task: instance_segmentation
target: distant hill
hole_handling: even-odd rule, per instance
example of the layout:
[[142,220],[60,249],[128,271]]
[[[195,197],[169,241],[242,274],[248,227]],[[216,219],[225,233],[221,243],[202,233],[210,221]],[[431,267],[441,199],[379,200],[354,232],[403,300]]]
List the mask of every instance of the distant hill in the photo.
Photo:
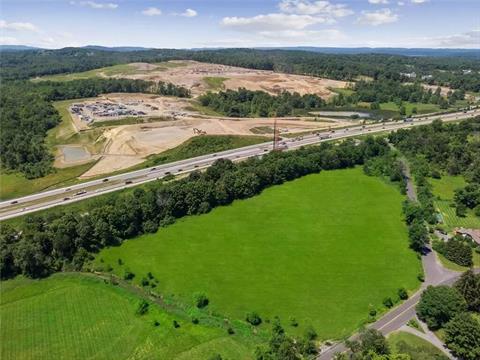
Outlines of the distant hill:
[[431,48],[371,48],[367,47],[351,48],[321,47],[304,47],[301,46],[297,47],[285,47],[257,48],[260,49],[298,50],[330,54],[368,54],[368,53],[397,55],[410,56],[421,56],[444,57],[454,57],[459,56],[476,57],[480,57],[480,49],[449,49],[443,48],[439,49]]
[[150,50],[154,48],[138,47],[131,47],[127,46],[115,47],[108,47],[96,45],[88,45],[81,48],[98,50],[111,51],[125,52],[136,51],[141,51]]
[[22,45],[0,45],[0,51],[17,51],[34,50],[38,50],[41,48],[28,46]]

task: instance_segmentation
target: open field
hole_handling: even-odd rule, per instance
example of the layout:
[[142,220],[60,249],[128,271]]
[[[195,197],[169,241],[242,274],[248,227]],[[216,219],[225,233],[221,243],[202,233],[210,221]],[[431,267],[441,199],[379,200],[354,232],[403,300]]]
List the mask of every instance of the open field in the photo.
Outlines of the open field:
[[[406,115],[412,115],[412,110],[415,106],[417,109],[417,114],[424,114],[428,113],[437,112],[441,110],[439,106],[435,104],[414,103],[408,102],[402,102],[403,106],[404,106],[406,111]],[[380,110],[400,111],[398,105],[393,102],[389,102],[387,103],[380,103]]]
[[406,332],[399,331],[389,335],[388,340],[392,353],[401,353],[410,355],[411,360],[448,360],[441,350],[438,349],[433,345],[419,337]]
[[[252,359],[254,340],[238,335],[228,335],[225,328],[193,324],[186,315],[168,313],[155,304],[150,305],[148,313],[142,316],[135,314],[140,298],[120,287],[108,284],[93,277],[77,274],[57,274],[43,280],[32,280],[21,278],[2,282],[0,311],[1,317],[1,337],[2,341],[1,358],[5,360],[14,359],[174,359],[205,359],[217,353],[230,359]],[[173,328],[173,320],[177,320],[181,327]],[[160,323],[156,328],[152,323],[156,320]]]
[[[408,247],[406,227],[402,219],[401,205],[403,198],[394,187],[376,178],[365,176],[360,168],[334,171],[326,171],[267,189],[255,198],[234,202],[232,206],[218,208],[205,215],[185,218],[153,234],[126,241],[121,246],[105,249],[96,256],[95,267],[111,266],[114,273],[123,276],[126,267],[136,274],[134,281],[138,282],[148,272],[152,272],[159,281],[158,290],[170,299],[188,303],[195,292],[204,292],[210,300],[209,309],[231,318],[244,319],[247,312],[257,311],[264,320],[278,314],[285,324],[293,317],[300,323],[297,328],[288,327],[288,331],[302,332],[309,323],[316,328],[321,338],[339,338],[350,333],[365,320],[371,307],[383,312],[382,300],[387,296],[396,298],[398,288],[404,287],[412,291],[418,287],[417,274],[422,271],[419,260]],[[117,264],[120,257],[125,265]]]
[[461,188],[466,184],[462,176],[451,176],[445,175],[440,179],[430,179],[430,183],[432,184],[432,191],[435,198],[435,206],[440,213],[444,224],[447,231],[451,231],[454,227],[476,228],[480,228],[480,218],[474,215],[472,210],[468,209],[466,217],[460,217],[456,215],[455,207],[450,206],[453,202],[454,190]]
[[334,93],[328,88],[345,88],[348,83],[344,81],[325,79],[308,76],[278,73],[272,71],[258,70],[191,61],[171,61],[164,63],[156,64],[138,63],[126,64],[66,75],[56,75],[43,77],[35,80],[44,80],[65,81],[82,78],[101,77],[127,78],[168,82],[186,87],[191,90],[194,95],[199,95],[209,90],[215,90],[221,87],[234,90],[242,87],[252,90],[262,90],[272,94],[277,94],[283,91],[297,92],[301,94],[314,93],[325,98],[331,97]]

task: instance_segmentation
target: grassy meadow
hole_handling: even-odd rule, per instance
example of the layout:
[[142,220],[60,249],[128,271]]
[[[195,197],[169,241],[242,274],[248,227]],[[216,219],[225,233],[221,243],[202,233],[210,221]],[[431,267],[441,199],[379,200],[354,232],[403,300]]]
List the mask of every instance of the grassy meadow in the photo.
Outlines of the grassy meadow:
[[[225,328],[192,323],[190,318],[168,312],[154,304],[150,305],[147,313],[141,316],[136,314],[140,298],[136,295],[120,287],[105,283],[101,280],[93,277],[79,274],[56,274],[46,279],[40,280],[31,280],[20,277],[16,279],[2,282],[0,313],[2,325],[0,329],[2,342],[1,355],[2,360],[19,359],[160,359],[206,359],[216,354],[221,354],[223,358],[248,360],[252,358],[256,336],[228,335]],[[180,325],[177,329],[172,325],[175,319]],[[159,322],[158,326],[154,326],[154,321]]]
[[279,316],[285,324],[293,318],[300,323],[298,327],[288,327],[288,331],[301,332],[309,325],[313,325],[322,339],[339,338],[349,334],[366,319],[371,307],[383,312],[382,300],[387,296],[396,298],[398,288],[404,287],[412,291],[418,287],[417,274],[421,272],[420,261],[408,247],[407,232],[402,217],[401,205],[403,198],[396,188],[376,178],[365,176],[360,168],[343,170],[327,171],[267,189],[260,195],[248,200],[236,201],[230,206],[217,208],[207,215],[187,217],[153,234],[126,241],[121,246],[105,249],[97,255],[94,265],[99,268],[110,267],[121,277],[127,268],[136,275],[133,281],[138,283],[150,271],[159,281],[158,290],[167,298],[180,303],[190,303],[194,293],[204,292],[210,300],[209,309],[226,317],[244,320],[246,312],[257,311],[264,320]]
[[430,183],[432,184],[432,191],[435,198],[435,206],[440,213],[446,230],[451,231],[456,227],[475,228],[480,228],[480,218],[474,215],[473,211],[469,209],[465,217],[460,217],[456,215],[455,207],[450,206],[452,205],[454,196],[454,191],[465,186],[466,182],[462,176],[453,176],[445,175],[438,179],[430,179]]
[[388,342],[392,353],[401,353],[410,355],[411,360],[448,360],[448,357],[439,349],[430,343],[415,335],[405,332],[399,331],[388,335]]

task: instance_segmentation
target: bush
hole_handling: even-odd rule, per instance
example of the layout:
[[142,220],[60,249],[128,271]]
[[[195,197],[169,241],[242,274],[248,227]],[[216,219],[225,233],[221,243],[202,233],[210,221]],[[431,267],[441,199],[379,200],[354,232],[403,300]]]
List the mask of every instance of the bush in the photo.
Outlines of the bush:
[[173,320],[173,327],[175,328],[179,328],[180,326],[180,324],[175,320]]
[[425,277],[423,273],[419,273],[417,276],[417,278],[420,282],[424,282],[425,281]]
[[308,326],[305,331],[305,337],[306,339],[311,341],[316,339],[318,335],[317,334],[315,330],[312,326]]
[[262,320],[259,315],[255,312],[249,312],[246,317],[246,321],[252,325],[257,326],[261,324],[262,322]]
[[136,275],[132,272],[128,270],[125,270],[123,278],[125,279],[123,280],[132,280],[135,276]]
[[118,264],[118,265],[122,266],[124,264],[122,259],[120,258],[117,260]]
[[148,279],[144,277],[141,280],[141,285],[144,287],[149,286],[150,283]]
[[198,309],[206,307],[209,303],[209,299],[206,296],[205,294],[196,294],[195,297],[195,304]]
[[463,239],[458,237],[455,237],[450,239],[445,243],[441,247],[441,253],[449,260],[459,265],[469,267],[473,265],[473,258],[472,249],[470,245],[466,243]]
[[197,324],[199,324],[199,319],[195,317],[192,318],[192,323],[196,325]]
[[149,303],[144,300],[142,300],[138,305],[137,307],[136,314],[141,316],[147,313],[149,309]]
[[161,324],[160,323],[158,320],[154,320],[153,322],[153,326],[156,327],[157,327]]
[[230,336],[231,335],[235,334],[235,332],[233,328],[229,327],[227,328],[227,332]]
[[401,288],[399,289],[398,290],[398,295],[401,300],[405,300],[409,298],[408,293],[406,289],[405,288]]
[[394,306],[394,305],[393,301],[391,297],[388,297],[383,300],[383,304],[385,307],[390,308]]
[[292,317],[291,319],[290,317],[290,325],[294,327],[298,327],[298,325],[299,325],[297,320],[296,319]]

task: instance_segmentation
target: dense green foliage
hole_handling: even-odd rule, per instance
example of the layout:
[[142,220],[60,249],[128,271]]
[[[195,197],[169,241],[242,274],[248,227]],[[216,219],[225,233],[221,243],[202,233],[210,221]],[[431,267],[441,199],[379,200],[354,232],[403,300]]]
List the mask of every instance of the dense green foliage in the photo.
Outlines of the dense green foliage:
[[461,278],[455,283],[455,287],[459,292],[465,299],[469,310],[479,312],[480,314],[480,274],[474,274],[473,270],[469,270],[462,274]]
[[209,92],[199,98],[202,105],[207,106],[218,112],[231,117],[259,117],[276,116],[280,117],[292,115],[294,110],[301,109],[309,110],[319,108],[325,105],[325,101],[316,95],[308,94],[302,96],[297,93],[284,92],[277,96],[273,96],[263,91],[251,91],[243,88],[236,91],[229,90],[216,93]]
[[434,249],[444,256],[447,259],[459,265],[469,267],[473,265],[473,261],[472,246],[460,236],[456,236],[449,239],[445,242],[441,241],[437,243],[434,247]]
[[480,141],[477,135],[480,130],[480,116],[470,120],[463,121],[457,124],[445,124],[440,121],[436,121],[429,125],[421,126],[406,130],[399,130],[389,135],[389,140],[403,153],[408,157],[411,162],[417,185],[418,199],[422,206],[424,218],[429,224],[435,224],[437,220],[435,212],[434,199],[431,187],[427,177],[440,177],[443,171],[451,175],[463,175],[469,183],[462,189],[456,190],[454,199],[457,209],[457,215],[464,216],[467,208],[474,209],[480,205]]
[[79,217],[72,214],[59,215],[46,219],[39,217],[29,217],[22,231],[2,227],[2,276],[10,276],[20,273],[35,277],[44,275],[62,268],[65,262],[71,263],[77,268],[84,262],[87,251],[95,251],[103,247],[120,243],[123,239],[130,238],[146,231],[154,231],[159,225],[171,223],[173,219],[192,214],[206,213],[213,207],[230,203],[235,199],[247,198],[257,194],[266,187],[325,169],[343,168],[362,163],[366,159],[389,151],[385,141],[369,138],[359,146],[355,146],[353,142],[348,141],[339,146],[329,144],[286,153],[270,154],[261,159],[253,159],[237,165],[225,160],[218,161],[204,173],[193,173],[186,179],[146,191],[137,188],[133,194],[117,197],[111,202],[103,205],[99,204],[90,210],[86,216]]
[[456,315],[466,310],[466,304],[465,300],[462,296],[456,289],[446,286],[436,286],[438,287],[429,286],[422,294],[416,309],[418,315],[421,320],[425,321],[430,329],[438,329],[442,327]]
[[445,343],[455,356],[462,360],[476,360],[480,358],[480,321],[468,313],[461,313],[456,316],[449,322],[445,325]]
[[23,81],[2,83],[0,94],[0,117],[2,131],[0,133],[0,157],[3,168],[21,171],[28,178],[35,178],[44,176],[51,171],[51,165],[53,157],[46,147],[44,141],[47,131],[60,123],[60,116],[50,101],[90,97],[94,97],[101,93],[116,92],[137,92],[186,97],[191,96],[187,89],[170,84],[149,82],[140,80],[116,79],[88,79],[65,82],[48,82],[34,83]]
[[[449,86],[453,88],[480,92],[480,66],[477,60],[464,57],[452,57],[404,56],[381,54],[326,54],[303,51],[238,49],[207,50],[199,51],[165,49],[123,52],[108,51],[95,49],[66,48],[58,50],[38,50],[2,53],[0,60],[0,74],[3,79],[14,79],[53,74],[83,71],[111,65],[133,62],[156,62],[175,59],[186,59],[281,72],[303,74],[345,80],[352,80],[362,74],[376,79],[389,79],[399,81],[411,81],[401,73],[415,72],[418,78],[425,75],[431,76],[426,81],[432,84]],[[472,70],[471,74],[464,74],[462,70]]]

